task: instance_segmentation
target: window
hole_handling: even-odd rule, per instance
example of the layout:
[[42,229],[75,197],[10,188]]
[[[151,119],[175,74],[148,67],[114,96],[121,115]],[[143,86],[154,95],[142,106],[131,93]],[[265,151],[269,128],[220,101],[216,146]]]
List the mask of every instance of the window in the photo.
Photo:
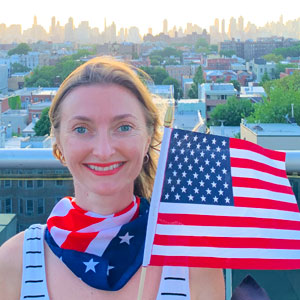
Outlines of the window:
[[11,180],[4,180],[4,188],[10,188],[11,186]]
[[23,200],[24,199],[20,198],[18,200],[18,208],[19,214],[23,214],[24,212]]
[[27,199],[26,202],[26,215],[33,215],[34,209],[33,204],[33,200],[31,199]]
[[6,198],[5,201],[5,213],[12,213],[12,199],[10,198]]
[[42,180],[37,180],[37,188],[43,188],[44,186],[44,181]]
[[63,186],[63,181],[61,180],[56,180],[56,186]]
[[26,183],[26,188],[28,189],[32,189],[33,187],[33,180],[27,180]]
[[44,199],[41,198],[37,200],[37,214],[42,215],[40,214],[44,214]]
[[20,180],[18,182],[18,187],[21,188],[23,187],[23,182],[24,181]]

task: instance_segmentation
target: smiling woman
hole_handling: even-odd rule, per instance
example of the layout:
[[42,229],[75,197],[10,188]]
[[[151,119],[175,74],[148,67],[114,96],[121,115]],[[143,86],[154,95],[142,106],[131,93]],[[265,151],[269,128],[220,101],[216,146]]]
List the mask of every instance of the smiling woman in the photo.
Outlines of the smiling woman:
[[[35,224],[6,243],[0,250],[0,287],[2,299],[26,299],[30,298],[55,299],[137,299],[148,216],[149,204],[146,198],[150,199],[156,167],[156,148],[159,143],[159,119],[157,110],[148,91],[137,75],[137,71],[122,63],[106,58],[96,58],[76,69],[63,83],[53,101],[49,114],[52,126],[52,132],[56,140],[53,146],[53,153],[62,163],[68,167],[73,176],[75,191],[75,197],[65,197],[53,208],[46,225]],[[183,272],[186,299],[203,299],[220,300],[224,298],[224,284],[221,270],[192,268]],[[164,293],[158,293],[162,286],[167,273],[166,268],[156,267],[148,267],[146,282],[142,299],[152,300],[159,299],[177,299],[178,295],[165,297]],[[174,268],[173,274],[182,273],[182,269]]]

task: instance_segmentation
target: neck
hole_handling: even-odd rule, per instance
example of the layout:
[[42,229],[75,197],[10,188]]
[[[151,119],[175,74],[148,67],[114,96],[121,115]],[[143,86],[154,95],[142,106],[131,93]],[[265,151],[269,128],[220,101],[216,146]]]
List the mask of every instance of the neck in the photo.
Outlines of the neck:
[[75,198],[76,204],[80,207],[85,210],[94,212],[101,215],[108,215],[119,212],[126,208],[133,200],[133,188],[130,190],[120,191],[119,193],[111,195],[101,195],[85,190],[82,185],[74,180]]

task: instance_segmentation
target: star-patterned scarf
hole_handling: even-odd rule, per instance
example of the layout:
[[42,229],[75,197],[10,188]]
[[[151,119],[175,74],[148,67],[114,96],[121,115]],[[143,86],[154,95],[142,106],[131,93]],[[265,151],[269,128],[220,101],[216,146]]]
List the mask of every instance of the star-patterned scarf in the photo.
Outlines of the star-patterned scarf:
[[115,291],[120,289],[126,284],[139,268],[142,262],[149,206],[149,203],[143,198],[134,197],[133,202],[126,208],[120,212],[109,216],[102,216],[98,214],[81,209],[71,197],[65,197],[57,203],[47,221],[47,227],[45,235],[45,240],[55,255],[61,259],[72,272],[87,284],[95,288],[104,290]]

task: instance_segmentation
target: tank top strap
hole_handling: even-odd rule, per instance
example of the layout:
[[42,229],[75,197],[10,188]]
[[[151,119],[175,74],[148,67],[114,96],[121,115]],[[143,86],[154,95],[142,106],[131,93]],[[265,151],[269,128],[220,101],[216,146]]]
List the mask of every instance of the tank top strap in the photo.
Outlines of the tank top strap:
[[186,267],[163,266],[160,284],[159,291],[156,300],[190,300],[189,274],[189,269],[190,268]]
[[44,247],[44,234],[46,225],[34,224],[25,230],[23,246],[23,268],[22,277],[21,296],[20,300],[37,299],[49,300],[46,278],[45,268]]

